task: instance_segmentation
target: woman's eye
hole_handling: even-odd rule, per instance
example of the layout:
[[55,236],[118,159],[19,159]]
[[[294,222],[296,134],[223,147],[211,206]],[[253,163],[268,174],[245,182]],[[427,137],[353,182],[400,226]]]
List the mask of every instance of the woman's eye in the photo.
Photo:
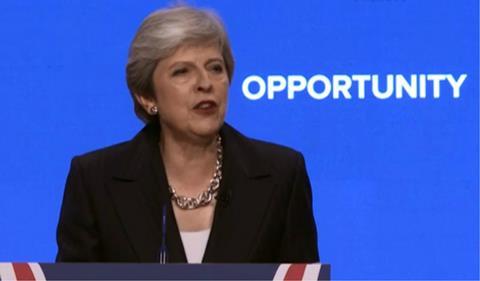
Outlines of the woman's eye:
[[184,74],[188,72],[188,69],[186,68],[179,68],[181,69],[177,69],[173,71],[172,76],[176,76]]
[[223,67],[222,65],[218,64],[217,65],[213,65],[212,68],[213,71],[217,73],[222,73],[224,68]]

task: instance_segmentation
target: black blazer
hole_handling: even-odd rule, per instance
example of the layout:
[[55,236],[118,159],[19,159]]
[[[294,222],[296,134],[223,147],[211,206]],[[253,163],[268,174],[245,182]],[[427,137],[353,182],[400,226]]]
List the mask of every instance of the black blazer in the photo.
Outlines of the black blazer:
[[[158,146],[159,129],[157,124],[153,123],[148,125],[130,141],[73,158],[66,185],[57,232],[58,253],[56,258],[57,262],[156,262],[161,243],[162,227],[162,206],[167,205],[166,241],[169,262],[186,262],[186,258],[171,204],[167,181]],[[286,262],[318,262],[317,237],[313,214],[311,189],[302,155],[292,149],[247,138],[225,123],[221,130],[224,148],[223,177],[217,197],[213,223],[204,256],[203,262],[265,262],[269,263]]]

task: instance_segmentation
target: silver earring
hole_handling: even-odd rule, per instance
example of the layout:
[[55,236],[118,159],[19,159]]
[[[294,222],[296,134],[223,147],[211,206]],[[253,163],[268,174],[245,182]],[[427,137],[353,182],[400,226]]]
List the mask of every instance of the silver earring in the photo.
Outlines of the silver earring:
[[150,112],[153,116],[154,115],[158,114],[158,110],[157,106],[154,106],[150,108]]

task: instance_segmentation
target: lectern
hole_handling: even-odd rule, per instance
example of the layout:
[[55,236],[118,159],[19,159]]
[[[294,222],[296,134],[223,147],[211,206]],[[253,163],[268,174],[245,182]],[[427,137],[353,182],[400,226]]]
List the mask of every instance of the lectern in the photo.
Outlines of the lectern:
[[330,266],[326,264],[203,264],[158,264],[148,263],[144,264],[122,263],[0,263],[0,280],[119,280],[330,280]]

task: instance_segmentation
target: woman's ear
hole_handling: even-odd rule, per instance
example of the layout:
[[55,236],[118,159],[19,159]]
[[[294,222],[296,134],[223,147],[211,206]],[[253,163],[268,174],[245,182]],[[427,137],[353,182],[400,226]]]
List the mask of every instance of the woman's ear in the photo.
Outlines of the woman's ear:
[[158,109],[155,100],[148,98],[143,95],[142,95],[135,93],[134,94],[135,98],[137,101],[148,114],[152,115],[156,115],[158,113]]

